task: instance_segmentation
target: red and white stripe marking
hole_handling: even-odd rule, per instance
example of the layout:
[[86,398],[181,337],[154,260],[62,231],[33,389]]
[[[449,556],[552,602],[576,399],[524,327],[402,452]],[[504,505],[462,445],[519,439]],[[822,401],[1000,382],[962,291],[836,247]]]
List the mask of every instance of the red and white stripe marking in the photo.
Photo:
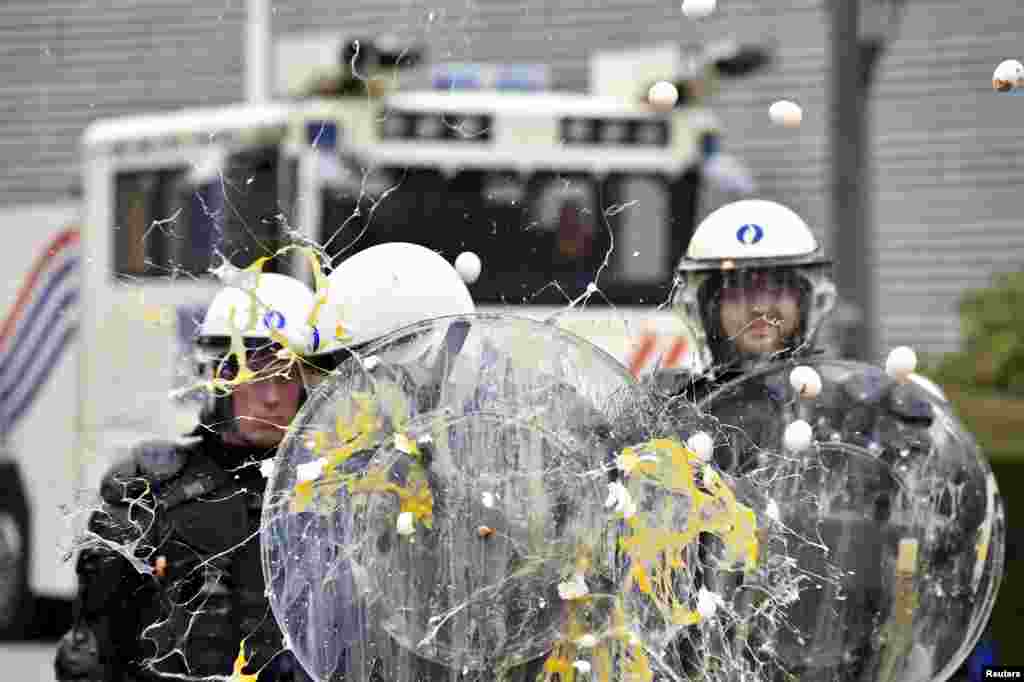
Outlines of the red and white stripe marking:
[[651,372],[657,367],[664,369],[684,367],[689,364],[689,342],[687,337],[683,335],[667,335],[648,330],[636,338],[631,347],[627,357],[627,366],[631,374],[638,377]]

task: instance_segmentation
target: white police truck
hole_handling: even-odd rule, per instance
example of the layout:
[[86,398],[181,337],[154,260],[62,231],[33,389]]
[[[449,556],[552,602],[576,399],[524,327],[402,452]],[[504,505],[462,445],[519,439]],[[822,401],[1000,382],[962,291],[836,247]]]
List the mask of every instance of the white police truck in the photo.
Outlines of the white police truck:
[[[110,460],[141,439],[178,436],[194,424],[196,404],[168,396],[188,381],[190,340],[196,320],[218,287],[210,272],[223,258],[242,268],[290,243],[314,245],[334,263],[357,250],[386,241],[410,241],[435,249],[452,261],[464,250],[479,255],[484,272],[470,288],[480,308],[544,317],[573,304],[559,322],[604,347],[639,374],[655,364],[688,362],[686,328],[673,313],[656,309],[667,297],[674,265],[695,226],[702,183],[718,159],[720,132],[713,115],[695,99],[666,107],[645,100],[646,87],[660,78],[688,83],[676,45],[647,50],[593,56],[590,93],[552,91],[544,67],[453,65],[429,69],[433,87],[407,91],[389,86],[398,78],[362,82],[354,94],[285,98],[280,101],[102,120],[91,125],[82,136],[82,200],[77,225],[56,225],[24,287],[30,302],[9,313],[11,332],[25,359],[36,353],[55,366],[61,388],[36,395],[25,382],[46,382],[50,374],[25,372],[9,382],[22,401],[18,418],[5,421],[5,478],[0,518],[0,634],[24,628],[34,612],[30,595],[73,596],[75,574],[54,549],[68,550],[76,510],[86,512],[78,493],[93,489]],[[308,277],[308,262],[294,251],[264,268]],[[36,467],[45,439],[64,452]],[[741,191],[751,183],[734,162],[733,185]],[[59,307],[44,292],[72,286]],[[58,335],[61,344],[32,343]],[[68,426],[64,442],[52,436]]]

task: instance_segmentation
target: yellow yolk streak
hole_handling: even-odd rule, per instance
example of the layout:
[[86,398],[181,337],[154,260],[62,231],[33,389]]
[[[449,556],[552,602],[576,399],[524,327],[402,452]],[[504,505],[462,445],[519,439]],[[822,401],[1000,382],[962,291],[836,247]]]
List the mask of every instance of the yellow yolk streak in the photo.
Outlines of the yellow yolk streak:
[[[673,573],[683,568],[685,550],[704,532],[714,533],[725,542],[725,563],[743,562],[745,570],[754,570],[758,560],[758,528],[754,511],[737,501],[734,493],[717,473],[675,439],[656,439],[623,450],[617,461],[628,482],[629,475],[654,482],[658,487],[686,498],[689,503],[686,526],[682,529],[659,527],[657,516],[665,511],[645,512],[639,495],[643,486],[632,486],[639,512],[624,520],[628,533],[618,541],[629,560],[630,568],[621,585],[613,612],[610,629],[600,635],[598,643],[589,653],[593,680],[609,682],[615,678],[613,664],[621,667],[627,682],[651,682],[653,673],[642,643],[629,629],[622,606],[622,600],[636,589],[648,596],[667,622],[677,625],[692,625],[701,621],[702,615],[686,607],[673,588]],[[565,635],[554,647],[544,665],[544,682],[553,682],[555,674],[563,682],[574,682],[577,673],[573,663],[579,652],[576,642],[585,633],[576,614],[593,596],[564,602],[568,613]],[[577,573],[589,567],[589,561],[577,559]],[[626,649],[617,657],[611,649],[617,642]],[[698,472],[702,473],[702,486],[698,486]]]
[[[342,474],[340,469],[355,453],[369,449],[380,443],[384,420],[377,414],[376,405],[371,396],[365,393],[353,393],[351,397],[357,407],[355,416],[349,422],[340,415],[335,421],[335,436],[342,445],[333,449],[328,453],[323,475],[319,479],[300,482],[294,486],[290,507],[293,512],[308,511],[319,491],[320,512],[328,513],[334,509],[328,509],[339,487],[345,485],[352,496],[388,493],[398,495],[400,508],[399,513],[409,512],[428,529],[432,526],[433,497],[419,461],[421,454],[416,442],[404,433],[394,433],[392,441],[394,448],[415,458],[417,464],[411,467],[405,485],[400,485],[389,480],[390,474],[387,468],[372,469],[356,474]],[[317,431],[313,436],[313,449],[316,454],[326,446],[327,435]]]
[[[623,461],[638,461],[637,450],[658,453],[661,466],[653,473],[641,463],[635,468],[639,474],[658,483],[669,491],[682,494],[690,501],[686,527],[682,529],[654,527],[649,523],[648,515],[638,514],[625,521],[632,533],[620,540],[620,546],[630,559],[631,568],[622,589],[628,593],[634,586],[653,600],[665,617],[675,624],[684,625],[699,622],[700,615],[684,607],[672,588],[672,572],[684,566],[684,550],[703,532],[713,533],[725,541],[726,563],[734,563],[742,559],[747,570],[752,570],[757,564],[758,550],[756,517],[751,509],[736,501],[735,496],[718,474],[677,441],[669,439],[657,439],[623,451]],[[697,484],[696,474],[700,466],[703,472],[705,492]]]

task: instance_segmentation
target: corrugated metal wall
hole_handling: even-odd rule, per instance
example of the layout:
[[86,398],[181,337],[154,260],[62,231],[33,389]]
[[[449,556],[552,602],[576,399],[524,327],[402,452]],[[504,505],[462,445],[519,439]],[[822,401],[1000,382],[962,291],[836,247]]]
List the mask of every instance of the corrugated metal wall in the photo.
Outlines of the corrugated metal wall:
[[[997,96],[990,88],[991,71],[1002,58],[1024,58],[1016,38],[1024,25],[1024,7],[1013,0],[986,3],[983,11],[952,0],[912,0],[897,39],[879,66],[873,112],[876,220],[883,347],[907,342],[929,352],[952,349],[960,337],[954,305],[964,287],[984,285],[994,271],[1019,268],[1024,256],[1024,239],[1017,213],[1024,162],[1024,142],[1016,132],[1024,116],[1024,97]],[[762,75],[728,84],[714,102],[725,125],[727,149],[744,157],[756,173],[763,196],[784,201],[802,213],[828,242],[828,19],[823,0],[721,1],[715,16],[696,22],[682,17],[677,0],[583,0],[510,2],[499,0],[377,1],[344,4],[326,0],[278,0],[271,5],[275,33],[332,29],[351,35],[393,34],[427,43],[431,60],[549,62],[559,87],[585,88],[587,52],[600,47],[649,45],[673,40],[688,44],[729,37],[774,43],[779,60]],[[0,204],[48,201],[65,192],[77,172],[77,136],[96,117],[241,100],[243,93],[243,0],[203,3],[180,0],[53,2],[10,0],[0,7],[0,51],[7,76],[0,85],[0,140],[6,161],[0,173]],[[804,124],[796,131],[770,126],[767,107],[780,97],[795,100],[804,108]],[[708,210],[721,199],[711,195]]]
[[955,305],[963,289],[987,284],[993,272],[1024,269],[1024,223],[1020,211],[1024,198],[1024,98],[997,94],[991,88],[992,71],[1003,58],[1024,58],[1019,32],[1024,28],[1024,5],[1012,1],[975,7],[948,0],[912,1],[899,39],[880,67],[873,121],[880,280],[884,318],[883,344],[914,343],[936,349],[953,348],[959,341],[959,323]]
[[78,140],[84,127],[95,118],[238,100],[243,86],[243,45],[240,38],[245,4],[236,1],[200,3],[189,0],[120,0],[68,1],[8,0],[0,5],[0,58],[5,76],[0,81],[0,144],[5,162],[0,167],[0,204],[45,202],[65,195],[78,174]]

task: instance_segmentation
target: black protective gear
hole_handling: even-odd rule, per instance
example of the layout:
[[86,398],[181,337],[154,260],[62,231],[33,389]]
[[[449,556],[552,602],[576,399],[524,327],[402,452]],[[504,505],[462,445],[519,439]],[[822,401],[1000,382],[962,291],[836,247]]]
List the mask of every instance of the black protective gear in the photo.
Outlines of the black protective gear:
[[[780,441],[785,421],[780,418],[781,398],[789,388],[784,383],[789,375],[778,368],[800,364],[794,359],[769,366],[755,374],[763,374],[764,381],[735,382],[747,373],[733,371],[713,377],[680,371],[655,373],[646,379],[647,386],[663,406],[668,423],[675,427],[684,440],[697,430],[710,429],[728,438],[716,438],[715,462],[723,471],[741,473],[760,444]],[[866,366],[862,371],[853,372],[841,388],[842,395],[829,397],[828,420],[819,419],[813,426],[815,439],[819,441],[836,440],[866,448],[880,449],[883,456],[890,458],[900,453],[927,451],[930,444],[927,432],[934,417],[931,405],[917,397],[913,389],[890,378],[880,369]],[[731,384],[735,387],[719,395],[718,390]]]
[[[798,405],[791,399],[790,370],[801,363],[794,359],[779,361],[749,373],[736,370],[713,377],[680,371],[655,373],[646,382],[665,410],[664,420],[683,441],[699,430],[714,436],[713,463],[726,474],[739,479],[772,463],[761,460],[762,447],[773,451],[782,442],[785,427],[797,414]],[[929,430],[935,417],[932,405],[920,398],[920,389],[893,380],[880,369],[866,365],[855,368],[842,384],[828,385],[815,401],[817,418],[811,421],[816,442],[839,442],[866,449],[888,463],[911,462],[928,455],[932,446]],[[672,646],[682,664],[681,672],[693,679],[705,673],[702,661],[706,644],[697,630],[677,639]],[[694,575],[699,588],[710,584],[702,568],[713,553],[716,538],[701,534]],[[866,551],[865,560],[868,564],[878,558]],[[882,519],[888,511],[880,507],[874,511]],[[865,603],[864,612],[873,612],[877,607]],[[855,675],[852,667],[843,675]]]
[[107,679],[105,668],[99,658],[99,645],[95,632],[87,627],[75,627],[63,636],[58,645],[57,656],[55,662],[55,677],[60,682],[80,681],[84,682],[101,681]]
[[[812,425],[814,439],[819,442],[840,442],[874,451],[887,462],[908,461],[929,452],[931,447],[929,432],[934,416],[932,405],[918,397],[921,391],[891,379],[881,369],[866,366],[852,373],[838,388],[835,395],[823,395],[816,399],[817,417]],[[719,428],[719,432],[727,436],[715,452],[716,462],[725,470],[741,473],[756,460],[755,455],[760,448],[782,442],[782,433],[789,420],[782,412],[793,408],[783,399],[789,391],[787,371],[779,371],[785,364],[779,363],[774,371],[764,371],[762,379],[738,382],[717,392],[713,389],[702,407],[720,424],[731,428]]]
[[282,655],[282,638],[266,599],[259,545],[259,530],[264,482],[258,464],[274,451],[227,446],[217,435],[209,434],[189,444],[146,443],[136,447],[127,459],[111,468],[100,487],[103,507],[90,518],[88,543],[78,558],[79,593],[75,627],[60,641],[55,664],[58,680],[120,681],[165,679],[163,675],[230,675],[244,638],[248,674],[261,669],[259,682],[296,682],[307,679],[288,651]]

